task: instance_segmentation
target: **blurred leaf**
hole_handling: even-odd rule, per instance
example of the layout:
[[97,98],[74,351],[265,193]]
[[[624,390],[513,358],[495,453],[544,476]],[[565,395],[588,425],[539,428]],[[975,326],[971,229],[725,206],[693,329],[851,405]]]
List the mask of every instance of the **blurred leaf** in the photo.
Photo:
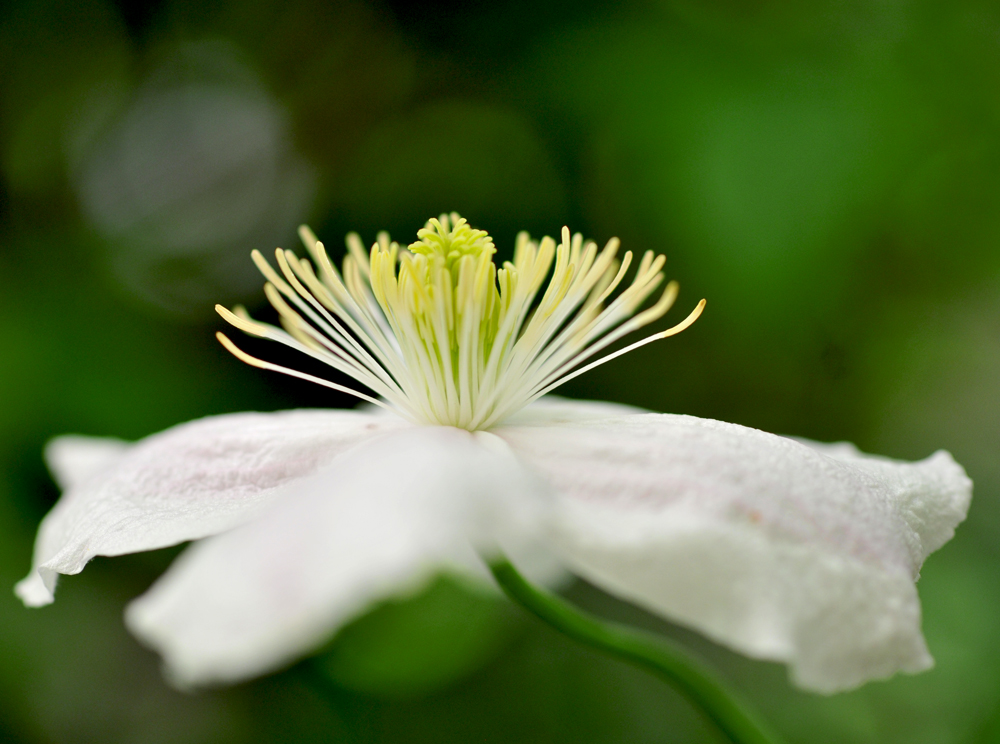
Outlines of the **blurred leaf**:
[[127,80],[131,51],[120,19],[111,4],[95,0],[67,4],[53,0],[20,3],[0,30],[0,111],[3,122],[0,140],[0,163],[12,192],[38,195],[56,190],[64,184],[66,160],[75,157],[83,141],[92,135],[120,99]]
[[[889,55],[881,50],[858,52],[843,59],[814,59],[781,51],[766,56],[719,48],[664,24],[628,25],[567,37],[552,53],[546,70],[554,94],[585,118],[597,117],[588,185],[592,210],[604,229],[621,230],[614,223],[639,223],[643,234],[678,247],[673,251],[688,278],[702,282],[722,323],[741,335],[749,335],[767,323],[771,334],[800,330],[813,317],[831,314],[842,300],[852,263],[864,247],[864,234],[881,200],[927,129],[927,114],[913,86]],[[795,318],[785,315],[789,307],[796,307]]]
[[403,37],[383,8],[358,0],[295,0],[226,0],[210,3],[179,1],[169,2],[151,26],[168,38],[198,40],[210,36],[226,38],[249,53],[270,88],[292,112],[298,145],[326,169],[325,177],[335,180],[345,160],[375,121],[408,100],[418,86],[419,62],[410,42]]
[[499,594],[486,593],[454,578],[440,576],[417,595],[383,603],[339,632],[330,649],[315,659],[319,667],[340,685],[353,690],[379,695],[402,696],[420,696],[450,685],[478,669],[495,656],[518,626],[516,610]]
[[375,129],[363,144],[348,174],[338,188],[349,223],[369,233],[388,227],[402,241],[409,242],[426,220],[443,212],[458,211],[475,226],[495,231],[498,225],[518,224],[518,229],[553,232],[566,210],[566,192],[551,157],[527,120],[517,112],[471,101],[451,100],[430,104],[397,116]]

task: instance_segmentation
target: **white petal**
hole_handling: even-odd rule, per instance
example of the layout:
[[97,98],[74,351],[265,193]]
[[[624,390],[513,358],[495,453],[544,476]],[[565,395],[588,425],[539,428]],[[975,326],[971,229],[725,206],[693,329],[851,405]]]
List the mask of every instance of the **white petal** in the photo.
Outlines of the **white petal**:
[[58,437],[50,441],[45,447],[45,459],[57,483],[64,492],[82,485],[85,481],[118,462],[131,445],[119,439],[68,435]]
[[478,561],[472,546],[486,551],[501,543],[505,551],[518,548],[541,523],[537,510],[544,503],[542,485],[525,471],[506,444],[492,435],[444,427],[424,427],[396,432],[361,445],[312,478],[292,484],[253,522],[190,547],[150,591],[131,605],[125,618],[132,631],[164,656],[169,678],[181,686],[237,681],[272,670],[321,644],[335,629],[381,598],[416,589],[441,567],[459,567]]
[[29,607],[51,603],[58,573],[77,574],[94,555],[117,555],[163,547],[223,531],[249,519],[284,482],[310,474],[343,451],[380,432],[408,425],[398,419],[370,416],[350,411],[290,411],[269,414],[245,413],[211,417],[180,425],[131,445],[123,452],[113,452],[115,445],[84,445],[79,439],[69,443],[56,439],[49,451],[54,470],[70,487],[39,527],[32,572],[16,586],[17,593]]
[[861,453],[852,443],[842,442],[829,444],[797,439],[802,443],[826,455],[846,462],[878,479],[895,482],[895,498],[898,509],[919,540],[919,562],[954,537],[955,527],[965,519],[971,500],[971,482],[947,451],[939,451],[920,463],[903,463],[887,458]]
[[560,512],[553,539],[575,571],[608,590],[696,629],[750,656],[788,662],[794,680],[803,687],[830,693],[902,670],[919,671],[932,664],[920,630],[920,609],[914,582],[923,558],[951,535],[968,508],[972,485],[961,468],[944,451],[914,464],[867,457],[840,445],[832,450],[730,424],[684,416],[647,414],[545,426],[504,427],[495,431],[555,486]]
[[645,410],[623,404],[600,401],[575,400],[553,395],[546,395],[515,413],[503,421],[502,427],[552,425],[577,422],[649,412]]

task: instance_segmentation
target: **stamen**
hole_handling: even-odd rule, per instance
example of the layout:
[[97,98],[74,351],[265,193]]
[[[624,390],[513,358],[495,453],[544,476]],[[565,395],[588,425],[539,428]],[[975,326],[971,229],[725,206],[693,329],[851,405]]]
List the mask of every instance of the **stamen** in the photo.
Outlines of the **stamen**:
[[414,421],[476,429],[489,428],[529,403],[583,373],[642,346],[683,331],[702,313],[703,299],[683,322],[586,364],[595,355],[628,334],[661,318],[677,297],[677,283],[669,282],[653,306],[639,310],[663,280],[664,257],[645,251],[630,283],[608,302],[622,283],[633,261],[631,251],[617,261],[618,241],[612,238],[604,249],[563,227],[558,244],[548,237],[536,242],[523,232],[517,236],[513,261],[498,269],[493,260],[496,250],[489,235],[453,213],[430,220],[406,250],[381,232],[368,253],[356,234],[347,235],[347,252],[340,272],[330,260],[322,243],[305,225],[298,231],[313,263],[279,248],[275,255],[279,274],[257,250],[251,255],[267,281],[264,292],[280,317],[281,328],[252,320],[243,308],[216,308],[226,321],[250,335],[275,340],[327,364],[379,395],[385,402],[338,384],[250,357],[221,333],[218,338],[229,351],[248,364],[315,382],[398,412]]
[[701,314],[706,304],[706,300],[702,299],[687,317],[675,326],[652,335],[597,360],[569,374],[559,378],[539,392],[533,394],[529,402],[535,400],[568,381],[607,362],[626,354],[650,343],[676,335],[685,330],[696,321]]
[[[397,405],[401,405],[406,398],[397,391],[390,389],[351,362],[328,352],[320,343],[322,338],[306,324],[291,317],[282,317],[285,332],[271,325],[250,320],[229,311],[217,304],[216,310],[228,322],[248,334],[276,341],[303,353],[352,377]],[[305,340],[299,336],[309,334]]]
[[378,406],[390,412],[400,413],[382,401],[346,387],[321,378],[277,365],[258,359],[241,350],[223,333],[217,332],[216,337],[225,348],[238,359],[249,365],[266,370],[279,372],[286,375],[321,385],[353,396]]

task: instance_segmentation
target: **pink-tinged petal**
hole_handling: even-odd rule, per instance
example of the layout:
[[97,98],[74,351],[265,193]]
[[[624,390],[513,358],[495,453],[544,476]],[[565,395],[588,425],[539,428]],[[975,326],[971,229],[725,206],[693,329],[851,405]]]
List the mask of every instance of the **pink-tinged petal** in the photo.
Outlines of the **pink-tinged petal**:
[[509,426],[495,430],[556,489],[557,514],[553,542],[576,572],[611,592],[699,630],[715,640],[754,657],[788,662],[794,680],[802,687],[830,693],[902,671],[916,672],[932,665],[920,628],[920,607],[914,583],[924,557],[950,537],[968,509],[972,482],[945,451],[920,462],[908,463],[868,457],[844,446],[811,445],[732,424],[678,415],[644,414],[537,426]]
[[58,574],[77,574],[94,555],[116,555],[160,548],[227,530],[247,520],[286,482],[309,475],[341,453],[374,435],[409,425],[396,418],[373,417],[351,411],[300,411],[272,413],[244,413],[211,417],[183,424],[124,448],[107,442],[56,439],[48,453],[57,478],[70,486],[40,526],[31,573],[15,589],[29,607],[51,603]]
[[497,548],[516,555],[522,546],[536,540],[545,502],[543,485],[524,469],[506,444],[492,435],[444,427],[420,427],[392,433],[354,449],[311,478],[291,484],[258,518],[239,528],[205,540],[189,548],[148,592],[131,605],[125,618],[131,630],[163,655],[169,679],[181,686],[234,682],[279,668],[324,642],[337,628],[380,599],[417,589],[438,570],[480,564],[475,551]]

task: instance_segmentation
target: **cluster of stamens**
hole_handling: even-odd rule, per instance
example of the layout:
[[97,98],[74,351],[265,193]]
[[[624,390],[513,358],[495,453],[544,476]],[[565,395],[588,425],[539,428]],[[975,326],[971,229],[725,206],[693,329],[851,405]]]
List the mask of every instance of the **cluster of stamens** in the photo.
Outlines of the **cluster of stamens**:
[[656,302],[645,310],[639,309],[663,281],[664,257],[645,252],[629,284],[611,300],[633,261],[630,251],[617,260],[618,240],[613,239],[602,249],[563,228],[560,244],[548,237],[536,242],[525,233],[518,234],[513,260],[496,269],[492,239],[454,213],[430,220],[413,244],[404,249],[382,232],[367,255],[357,234],[347,236],[348,253],[339,272],[314,234],[304,225],[299,232],[313,262],[279,248],[275,255],[279,273],[255,250],[252,257],[267,280],[265,294],[280,316],[282,328],[252,320],[243,308],[216,308],[230,324],[251,335],[278,341],[333,367],[375,393],[375,397],[340,384],[254,358],[237,348],[223,333],[217,335],[226,348],[246,363],[324,385],[389,409],[419,423],[450,425],[471,430],[487,429],[568,380],[647,343],[681,332],[701,314],[703,299],[683,322],[593,361],[594,356],[628,334],[664,316],[677,296],[677,282],[669,282]]

